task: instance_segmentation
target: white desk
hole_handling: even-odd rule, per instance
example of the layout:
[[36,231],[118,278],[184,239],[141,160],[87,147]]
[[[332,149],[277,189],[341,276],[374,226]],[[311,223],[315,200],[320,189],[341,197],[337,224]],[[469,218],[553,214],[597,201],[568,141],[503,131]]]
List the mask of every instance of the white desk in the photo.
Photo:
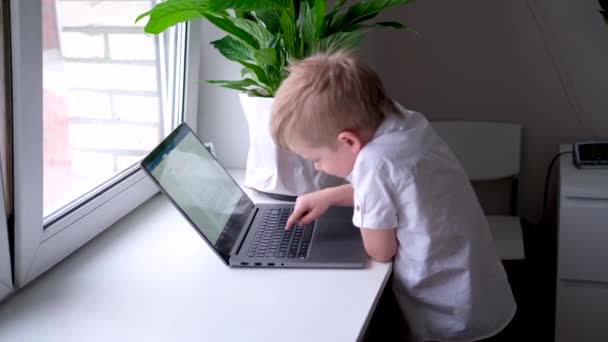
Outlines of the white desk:
[[[159,341],[354,341],[362,335],[390,272],[392,265],[373,262],[364,270],[244,269],[230,269],[223,263],[163,196],[157,195],[44,275],[0,304],[0,341],[7,342]],[[274,202],[255,195],[255,202]]]

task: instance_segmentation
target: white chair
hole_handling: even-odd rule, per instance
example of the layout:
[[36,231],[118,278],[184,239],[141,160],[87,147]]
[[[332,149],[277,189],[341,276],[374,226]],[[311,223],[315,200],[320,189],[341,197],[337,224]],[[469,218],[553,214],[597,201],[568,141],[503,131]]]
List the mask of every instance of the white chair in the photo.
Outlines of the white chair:
[[520,170],[521,124],[469,121],[433,121],[432,125],[438,134],[449,146],[461,162],[471,182],[494,181],[511,179],[510,202],[510,209],[508,215],[486,215],[497,251],[502,260],[524,260],[525,256],[521,221],[517,214],[518,177]]

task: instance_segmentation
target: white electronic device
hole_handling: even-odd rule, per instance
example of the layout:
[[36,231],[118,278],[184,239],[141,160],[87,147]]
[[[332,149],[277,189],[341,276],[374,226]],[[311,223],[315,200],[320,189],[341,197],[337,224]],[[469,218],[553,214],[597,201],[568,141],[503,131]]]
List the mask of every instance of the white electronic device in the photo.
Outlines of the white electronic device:
[[590,141],[588,142],[579,142],[573,144],[573,163],[578,168],[608,168],[608,141]]

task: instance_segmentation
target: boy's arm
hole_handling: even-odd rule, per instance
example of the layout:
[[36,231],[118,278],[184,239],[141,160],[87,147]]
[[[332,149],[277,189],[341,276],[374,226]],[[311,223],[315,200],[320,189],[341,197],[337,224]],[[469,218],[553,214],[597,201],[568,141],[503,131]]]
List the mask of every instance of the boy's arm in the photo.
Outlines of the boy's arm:
[[[365,249],[368,255],[373,259],[379,262],[390,262],[396,254],[398,245],[396,231],[398,224],[398,210],[399,202],[393,199],[399,199],[401,187],[396,184],[392,165],[389,159],[384,157],[377,151],[370,150],[369,159],[359,163],[358,172],[353,173],[352,183],[354,187],[353,199],[355,206],[355,211],[353,215],[353,224],[360,228]],[[409,180],[408,174],[399,169],[399,181],[403,182]],[[373,157],[373,153],[378,154]]]
[[296,201],[293,212],[288,219],[286,226],[286,230],[290,228],[296,223],[300,225],[304,225],[313,221],[326,211],[331,205],[348,206],[353,206],[353,187],[349,184],[340,186],[329,188],[299,196]]
[[353,197],[354,190],[351,184],[347,184],[339,186],[328,188],[321,191],[328,191],[328,196],[333,199],[333,205],[353,207],[354,202]]
[[[367,254],[373,259],[379,262],[388,262],[392,260],[397,250],[396,229],[372,229],[362,228],[361,231],[362,237]],[[326,192],[326,196],[331,199],[332,204],[343,206],[353,206],[354,202],[353,195],[353,187],[349,184],[322,190]]]
[[379,262],[388,262],[392,260],[397,251],[396,229],[374,229],[360,228],[365,248],[368,255],[373,259]]

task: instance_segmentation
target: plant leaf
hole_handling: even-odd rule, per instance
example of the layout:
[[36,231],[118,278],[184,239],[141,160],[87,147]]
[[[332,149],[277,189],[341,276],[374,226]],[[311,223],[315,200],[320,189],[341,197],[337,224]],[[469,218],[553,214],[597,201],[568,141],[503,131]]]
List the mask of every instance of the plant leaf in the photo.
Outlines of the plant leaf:
[[325,22],[327,27],[331,27],[333,20],[334,17],[342,8],[348,1],[349,0],[339,0],[335,2],[333,7],[331,11],[325,16]]
[[410,32],[417,34],[419,34],[420,33],[401,23],[393,21],[389,21],[391,22],[379,22],[371,24],[357,24],[349,26],[348,32],[349,31],[353,31],[361,29],[374,28],[385,28],[404,29]]
[[325,0],[315,0],[314,6],[311,10],[314,17],[314,32],[315,40],[317,40],[323,36],[325,32],[326,28],[326,23],[324,18],[326,9],[326,4]]
[[262,49],[254,51],[254,57],[257,65],[268,65],[273,67],[278,68],[279,60],[277,57],[277,50],[273,48],[265,48],[267,49]]
[[283,49],[282,41],[281,39],[281,35],[279,34],[275,36],[269,41],[267,43],[263,48],[269,48],[280,49],[278,50]]
[[337,0],[334,4],[332,11],[334,10],[338,10],[344,6],[344,4],[348,2],[348,0]]
[[412,2],[414,0],[370,0],[359,2],[350,7],[344,14],[338,17],[332,25],[331,32],[340,32],[347,27],[372,18],[379,14],[382,11],[388,8]]
[[249,74],[253,77],[254,81],[255,80],[265,88],[269,87],[269,82],[268,77],[263,69],[259,66],[255,64],[244,61],[236,61],[248,69]]
[[250,34],[233,23],[231,19],[237,19],[244,20],[246,19],[234,18],[228,18],[208,13],[204,13],[205,18],[208,20],[214,25],[250,46],[255,49],[259,49],[259,44],[257,40]]
[[599,0],[600,9],[599,11],[602,15],[603,16],[606,23],[608,24],[608,0]]
[[304,44],[303,51],[304,56],[309,55],[314,49],[316,43],[324,34],[326,26],[325,25],[325,16],[326,4],[325,0],[309,0],[301,3],[299,23],[300,21],[300,35]]
[[272,97],[275,95],[269,95],[261,92],[256,89],[252,89],[247,92],[247,93],[253,96],[262,97]]
[[315,52],[322,52],[333,53],[339,50],[345,49],[350,50],[355,49],[359,45],[363,38],[363,34],[360,32],[339,32],[328,36],[319,40],[316,47]]
[[291,6],[292,0],[257,0],[253,1],[249,0],[208,0],[209,4],[209,11],[220,11],[230,9],[238,10],[243,11],[253,11],[263,9],[279,9],[286,8]]
[[252,49],[231,36],[226,36],[221,39],[210,42],[223,56],[230,60],[235,61],[243,60],[248,61],[253,61],[254,57]]
[[210,80],[206,82],[214,84],[226,83],[230,83],[237,84],[244,86],[257,85],[259,84],[253,80],[249,78],[246,78],[242,80]]
[[248,74],[252,74],[252,71],[249,69],[245,67],[244,66],[241,70],[241,77],[243,77]]
[[311,10],[307,1],[302,1],[301,4],[299,18],[298,22],[299,32],[301,39],[302,37],[300,52],[304,54],[304,55],[308,55],[312,49],[315,43],[315,21],[314,12]]
[[274,36],[271,32],[270,32],[260,23],[252,20],[241,18],[231,17],[227,18],[238,28],[246,32],[252,36],[257,42],[258,48],[267,44]]
[[248,11],[234,10],[235,17],[240,18],[248,19],[251,20],[256,20],[255,16],[253,15],[251,11]]
[[282,35],[288,55],[291,56],[297,57],[296,48],[295,23],[288,13],[287,11],[282,11],[280,18],[280,22],[282,33]]
[[252,79],[247,78],[242,80],[208,80],[207,83],[218,85],[225,88],[237,90],[251,94],[255,96],[264,97],[268,97],[267,93],[267,89],[256,81]]
[[301,0],[295,1],[297,0],[293,0],[291,4],[292,5],[285,9],[284,9],[290,17],[293,22],[295,23],[296,19],[296,5],[300,3],[298,2]]
[[271,10],[256,9],[255,14],[256,18],[264,23],[266,27],[271,33],[276,34],[280,32],[281,30],[280,20],[280,16],[278,11],[273,9]]
[[401,23],[396,21],[390,21],[386,22],[378,22],[371,25],[378,27],[382,27],[398,29],[406,29],[407,27]]
[[208,80],[207,82],[211,84],[217,84],[228,88],[241,90],[245,91],[249,90],[245,87],[254,86],[261,87],[255,80],[248,78],[246,78],[242,80]]
[[158,34],[178,23],[200,18],[204,15],[203,13],[207,10],[208,0],[167,0],[167,1],[159,3],[150,10],[138,16],[135,21],[135,23],[147,16],[149,16],[149,20],[144,28],[145,33]]
[[268,66],[267,65],[266,70],[269,80],[269,87],[265,88],[269,95],[274,96],[274,94],[279,87],[280,84],[282,80],[282,75],[280,71],[276,68],[272,66]]

